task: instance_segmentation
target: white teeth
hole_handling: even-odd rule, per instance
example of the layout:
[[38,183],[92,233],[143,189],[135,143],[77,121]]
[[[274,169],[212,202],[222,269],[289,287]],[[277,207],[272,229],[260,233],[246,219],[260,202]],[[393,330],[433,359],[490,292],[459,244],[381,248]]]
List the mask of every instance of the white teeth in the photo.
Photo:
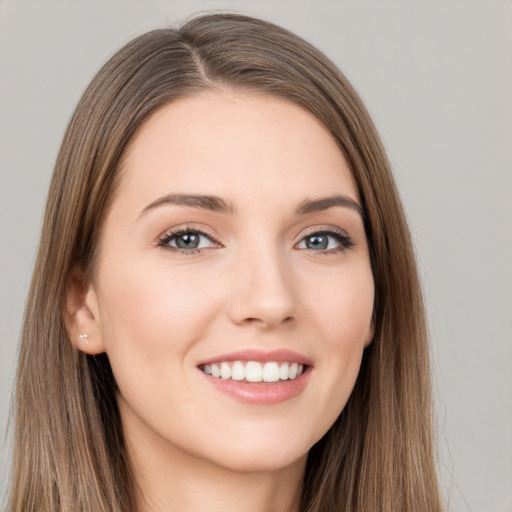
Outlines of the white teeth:
[[282,363],[279,370],[279,378],[282,380],[287,380],[289,377],[289,367],[288,363]]
[[264,365],[263,370],[263,381],[266,382],[277,382],[279,379],[279,367],[277,363],[275,362],[269,362]]
[[258,362],[251,361],[246,364],[245,371],[245,379],[250,382],[262,382],[262,373],[263,373],[261,364]]
[[274,362],[268,362],[264,364],[254,361],[245,362],[237,361],[233,363],[229,362],[221,362],[213,364],[205,364],[201,369],[208,375],[225,380],[231,379],[236,381],[259,382],[265,382],[270,383],[288,380],[292,380],[300,376],[304,370],[304,365],[295,362],[293,363],[286,362],[282,363]]
[[229,365],[225,362],[224,362],[222,363],[221,364],[221,369],[220,367],[221,377],[222,379],[226,380],[231,378],[231,369]]
[[244,380],[245,376],[245,369],[243,364],[239,361],[238,361],[236,362],[235,362],[231,370],[231,378],[236,381]]
[[220,377],[221,373],[219,366],[216,364],[212,364],[211,367],[211,375],[214,377]]
[[298,365],[297,363],[293,363],[290,365],[289,372],[289,379],[294,379],[297,375]]

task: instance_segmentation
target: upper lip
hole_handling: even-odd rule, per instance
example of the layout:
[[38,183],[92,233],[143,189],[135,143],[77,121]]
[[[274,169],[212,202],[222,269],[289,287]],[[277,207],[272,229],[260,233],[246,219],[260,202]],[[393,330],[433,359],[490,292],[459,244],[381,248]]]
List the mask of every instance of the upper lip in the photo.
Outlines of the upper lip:
[[309,358],[296,352],[286,349],[279,349],[268,351],[257,349],[246,349],[248,350],[237,351],[219,355],[200,362],[198,366],[206,364],[212,364],[220,362],[239,361],[254,361],[262,363],[269,362],[296,362],[303,365],[312,366],[314,362]]

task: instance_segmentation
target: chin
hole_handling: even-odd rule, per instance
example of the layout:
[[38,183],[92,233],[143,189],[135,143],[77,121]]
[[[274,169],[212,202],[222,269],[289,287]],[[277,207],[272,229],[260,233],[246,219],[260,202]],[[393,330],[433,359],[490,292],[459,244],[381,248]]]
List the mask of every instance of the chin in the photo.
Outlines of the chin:
[[263,442],[258,443],[253,440],[250,445],[232,445],[219,448],[210,460],[216,464],[232,471],[243,473],[258,472],[275,472],[289,467],[296,464],[302,465],[306,460],[310,445],[303,443],[290,443],[290,439],[280,439],[276,442],[269,434],[266,439],[272,439],[272,443],[270,444]]
[[245,457],[239,453],[228,459],[223,460],[220,465],[231,471],[239,473],[259,473],[270,472],[274,473],[292,467],[290,466],[298,465],[302,466],[305,462],[307,458],[307,452],[299,455],[280,456],[267,456],[259,455],[252,457]]

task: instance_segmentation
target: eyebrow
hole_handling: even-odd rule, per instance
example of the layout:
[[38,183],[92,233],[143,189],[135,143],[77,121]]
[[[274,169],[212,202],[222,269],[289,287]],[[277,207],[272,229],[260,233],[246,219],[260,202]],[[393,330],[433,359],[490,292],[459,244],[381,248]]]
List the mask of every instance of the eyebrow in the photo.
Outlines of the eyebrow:
[[[236,208],[232,202],[223,199],[217,196],[209,195],[183,194],[175,193],[177,194],[169,194],[157,199],[144,208],[139,216],[139,218],[151,210],[163,205],[169,205],[186,206],[194,208],[203,209],[221,213],[226,213],[232,215],[236,213]],[[364,212],[362,206],[351,198],[341,195],[335,195],[313,200],[308,198],[300,203],[296,210],[296,215],[303,215],[323,211],[336,206],[346,207],[355,210],[364,220]]]
[[208,210],[216,212],[233,214],[237,211],[233,204],[219,197],[210,195],[177,194],[169,194],[158,199],[151,203],[143,209],[139,217],[140,218],[149,211],[154,209],[162,205],[170,204],[180,206],[186,206],[195,208]]
[[340,195],[334,195],[336,196],[331,196],[314,200],[306,200],[300,203],[299,207],[297,209],[297,214],[302,215],[323,211],[335,206],[339,206],[349,208],[357,211],[364,220],[364,211],[361,205],[354,200],[346,196]]

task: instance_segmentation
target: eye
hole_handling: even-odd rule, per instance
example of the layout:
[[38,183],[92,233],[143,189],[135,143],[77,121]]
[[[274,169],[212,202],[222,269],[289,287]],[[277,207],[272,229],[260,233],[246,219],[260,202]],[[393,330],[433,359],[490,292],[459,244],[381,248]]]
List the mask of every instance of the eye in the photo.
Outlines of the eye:
[[299,249],[306,249],[318,252],[340,252],[353,246],[354,244],[353,240],[347,235],[340,231],[320,231],[309,234],[302,239],[296,247]]
[[181,229],[168,233],[159,241],[158,245],[167,249],[178,252],[191,253],[199,251],[199,250],[219,246],[211,237],[201,231],[187,228],[185,229]]

